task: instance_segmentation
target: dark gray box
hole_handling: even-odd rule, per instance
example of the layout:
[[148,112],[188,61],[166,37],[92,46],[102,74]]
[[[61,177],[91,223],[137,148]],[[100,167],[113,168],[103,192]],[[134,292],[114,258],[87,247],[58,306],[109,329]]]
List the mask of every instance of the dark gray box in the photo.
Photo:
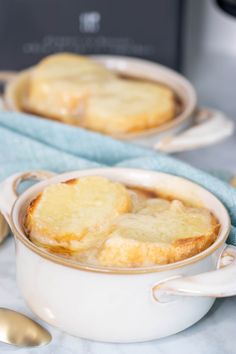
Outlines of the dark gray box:
[[36,63],[43,57],[51,53],[63,51],[69,51],[86,54],[116,54],[140,57],[156,61],[178,70],[180,61],[182,0],[174,0],[76,0],[0,0],[0,70],[22,69]]

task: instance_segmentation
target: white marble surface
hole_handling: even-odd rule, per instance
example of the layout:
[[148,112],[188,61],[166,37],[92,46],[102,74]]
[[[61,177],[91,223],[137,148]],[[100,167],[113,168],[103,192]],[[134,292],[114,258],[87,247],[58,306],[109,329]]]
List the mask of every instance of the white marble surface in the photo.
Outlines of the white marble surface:
[[[173,353],[177,354],[181,353],[202,354],[236,354],[236,297],[217,301],[209,313],[198,323],[192,327],[176,335],[163,339],[150,342],[133,344],[112,344],[98,343],[73,337],[63,333],[45,324],[44,325],[49,329],[53,336],[53,340],[50,345],[36,349],[22,349],[18,351],[22,354],[145,354],[168,354]],[[15,277],[14,246],[13,236],[0,247],[0,303],[1,307],[5,307],[20,311],[36,319],[34,315],[25,304],[17,288]],[[17,353],[11,350],[6,353]],[[0,353],[3,353],[0,348]]]

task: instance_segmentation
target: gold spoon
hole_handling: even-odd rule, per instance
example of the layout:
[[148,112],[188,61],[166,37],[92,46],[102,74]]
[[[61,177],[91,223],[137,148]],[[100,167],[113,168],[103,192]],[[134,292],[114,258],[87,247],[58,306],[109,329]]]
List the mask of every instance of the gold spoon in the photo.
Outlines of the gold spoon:
[[49,343],[52,338],[50,333],[40,325],[31,319],[24,315],[18,312],[8,309],[4,308],[0,308],[0,348],[9,348],[11,345],[19,348],[30,347],[35,347],[45,345]]

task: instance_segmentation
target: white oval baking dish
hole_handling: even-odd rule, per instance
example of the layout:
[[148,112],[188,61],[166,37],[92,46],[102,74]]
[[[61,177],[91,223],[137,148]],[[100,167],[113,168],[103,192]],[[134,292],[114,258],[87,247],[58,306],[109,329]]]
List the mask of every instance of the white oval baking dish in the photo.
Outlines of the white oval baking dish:
[[[107,55],[98,56],[92,56],[92,58],[114,71],[124,75],[157,81],[163,83],[173,89],[180,101],[182,107],[180,113],[171,121],[156,128],[149,129],[145,131],[120,135],[114,135],[115,138],[123,139],[163,151],[168,152],[174,152],[198,148],[215,143],[231,135],[233,131],[233,122],[221,112],[208,108],[201,108],[197,107],[197,102],[196,93],[190,82],[184,77],[178,73],[168,68],[153,62],[135,58]],[[6,109],[16,111],[21,111],[21,103],[26,94],[29,75],[31,68],[14,75],[9,75],[10,79],[6,87],[4,99],[4,105]],[[2,74],[2,81],[7,79],[7,75]]]
[[[215,196],[198,185],[182,178],[167,174],[142,170],[112,168],[71,172],[54,176],[46,172],[19,173],[6,179],[0,186],[0,209],[10,226],[15,236],[16,252],[17,282],[23,297],[34,313],[47,322],[73,335],[94,340],[109,342],[128,342],[145,341],[164,337],[181,331],[195,323],[205,315],[211,307],[216,297],[232,296],[236,294],[236,248],[225,244],[230,228],[230,219],[224,206]],[[139,268],[107,268],[77,263],[49,253],[33,244],[26,236],[22,227],[22,220],[27,204],[49,184],[87,175],[101,175],[128,185],[155,188],[181,199],[191,198],[192,202],[210,209],[218,219],[221,225],[218,237],[214,244],[204,251],[188,259],[168,265]],[[46,179],[31,187],[18,197],[16,193],[17,184],[26,179]]]

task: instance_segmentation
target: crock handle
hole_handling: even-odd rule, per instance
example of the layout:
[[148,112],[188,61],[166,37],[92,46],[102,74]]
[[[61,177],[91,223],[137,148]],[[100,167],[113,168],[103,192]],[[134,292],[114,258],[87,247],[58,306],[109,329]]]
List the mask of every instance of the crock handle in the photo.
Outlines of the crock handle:
[[54,173],[46,171],[34,171],[30,172],[23,172],[15,174],[9,177],[0,183],[0,213],[1,211],[0,218],[0,242],[2,242],[9,232],[9,228],[7,224],[10,224],[10,215],[13,205],[17,199],[18,195],[17,189],[21,182],[27,180],[42,180],[47,179],[55,175]]
[[219,260],[218,269],[216,270],[192,276],[181,276],[173,278],[169,280],[163,281],[157,284],[153,288],[153,295],[155,300],[162,302],[169,302],[173,296],[198,296],[218,298],[219,297],[226,297],[236,295],[236,246],[227,245],[222,254]]
[[206,108],[199,108],[196,114],[193,118],[194,125],[191,127],[178,134],[173,136],[169,136],[165,137],[155,144],[154,143],[154,148],[164,152],[177,152],[194,149],[206,146],[215,143],[224,139],[228,137],[232,134],[234,130],[234,126],[233,122],[229,118],[225,116],[223,112]]

